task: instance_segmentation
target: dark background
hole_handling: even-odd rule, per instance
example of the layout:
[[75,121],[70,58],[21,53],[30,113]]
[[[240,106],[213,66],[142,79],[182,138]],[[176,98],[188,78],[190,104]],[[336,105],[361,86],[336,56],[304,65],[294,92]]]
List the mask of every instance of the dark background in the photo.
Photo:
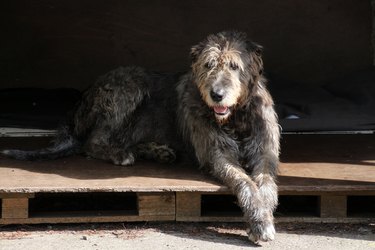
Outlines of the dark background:
[[286,0],[280,1],[266,0],[260,1],[238,0],[225,1],[211,0],[179,0],[140,1],[110,0],[106,1],[92,0],[71,1],[45,0],[13,0],[0,2],[0,87],[45,87],[49,88],[70,87],[82,90],[95,81],[96,77],[120,65],[140,65],[154,70],[171,71],[186,71],[189,66],[189,49],[209,34],[228,29],[234,29],[247,32],[250,38],[265,47],[264,57],[267,74],[304,84],[322,84],[348,73],[372,66],[372,49],[371,38],[372,13],[370,1],[360,0]]

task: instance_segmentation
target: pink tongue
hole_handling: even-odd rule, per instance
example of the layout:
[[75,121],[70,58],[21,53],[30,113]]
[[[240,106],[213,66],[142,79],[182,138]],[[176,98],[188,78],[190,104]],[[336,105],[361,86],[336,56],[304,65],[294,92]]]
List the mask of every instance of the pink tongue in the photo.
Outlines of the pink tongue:
[[227,107],[219,106],[215,106],[214,109],[215,113],[223,114],[227,112],[228,108]]

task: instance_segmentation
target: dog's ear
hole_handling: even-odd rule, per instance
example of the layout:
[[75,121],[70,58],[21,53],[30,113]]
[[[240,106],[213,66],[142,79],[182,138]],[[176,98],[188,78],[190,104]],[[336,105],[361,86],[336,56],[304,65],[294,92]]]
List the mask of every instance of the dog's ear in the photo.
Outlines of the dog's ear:
[[262,56],[263,52],[263,46],[260,45],[256,43],[251,41],[247,41],[247,47],[248,51],[254,53],[260,57]]
[[257,71],[259,75],[262,75],[263,73],[263,62],[262,58],[263,52],[263,47],[260,45],[256,43],[249,41],[247,41],[247,50],[249,51],[252,61],[252,67]]
[[190,53],[190,57],[193,63],[197,61],[204,48],[204,42],[203,44],[202,42],[192,47]]

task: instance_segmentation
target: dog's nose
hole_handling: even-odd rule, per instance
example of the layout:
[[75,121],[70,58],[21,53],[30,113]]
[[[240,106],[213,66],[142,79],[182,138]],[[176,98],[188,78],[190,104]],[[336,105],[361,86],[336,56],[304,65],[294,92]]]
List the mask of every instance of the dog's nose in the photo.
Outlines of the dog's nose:
[[213,101],[218,102],[219,102],[223,99],[224,95],[224,91],[220,90],[216,91],[212,90],[210,91],[210,95]]

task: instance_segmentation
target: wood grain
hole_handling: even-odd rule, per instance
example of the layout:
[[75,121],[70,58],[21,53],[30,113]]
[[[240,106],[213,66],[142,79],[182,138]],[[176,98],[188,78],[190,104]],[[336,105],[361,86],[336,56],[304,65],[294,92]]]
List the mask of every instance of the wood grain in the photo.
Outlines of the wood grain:
[[2,201],[2,218],[7,219],[23,219],[28,218],[28,198],[3,198]]
[[322,195],[320,198],[320,217],[327,218],[343,218],[347,217],[347,197],[343,195]]

